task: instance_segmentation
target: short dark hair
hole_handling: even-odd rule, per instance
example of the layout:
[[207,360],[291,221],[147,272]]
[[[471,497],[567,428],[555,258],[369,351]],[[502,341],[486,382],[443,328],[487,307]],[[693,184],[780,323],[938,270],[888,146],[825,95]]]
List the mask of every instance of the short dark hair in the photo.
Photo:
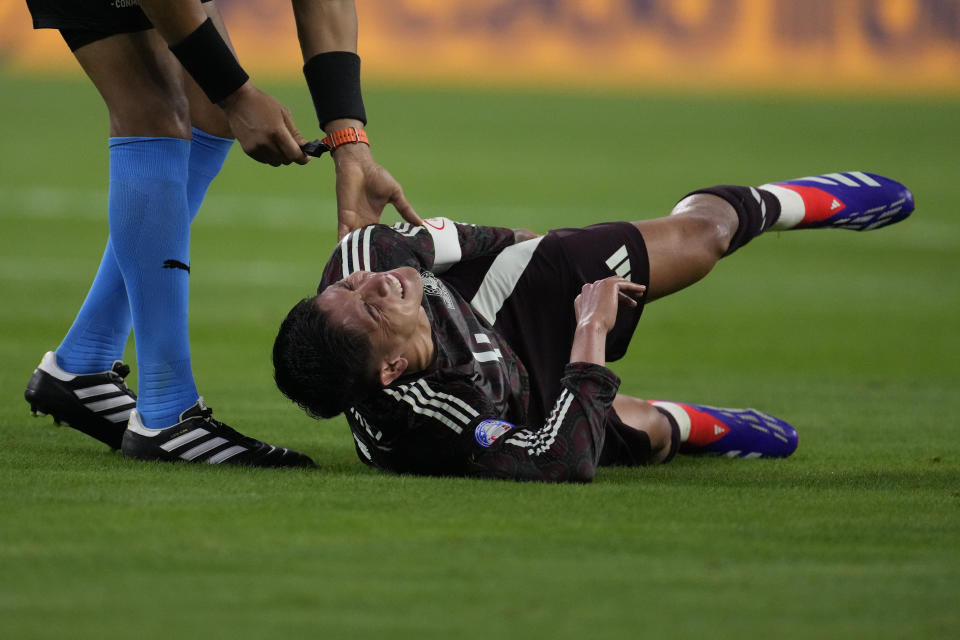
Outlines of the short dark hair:
[[372,344],[365,334],[347,327],[337,327],[330,321],[327,313],[318,307],[315,297],[303,299],[294,306],[281,325],[273,347],[274,379],[281,392],[312,415],[329,419],[341,413],[363,395],[379,388],[379,382],[370,372],[369,363],[372,357]]

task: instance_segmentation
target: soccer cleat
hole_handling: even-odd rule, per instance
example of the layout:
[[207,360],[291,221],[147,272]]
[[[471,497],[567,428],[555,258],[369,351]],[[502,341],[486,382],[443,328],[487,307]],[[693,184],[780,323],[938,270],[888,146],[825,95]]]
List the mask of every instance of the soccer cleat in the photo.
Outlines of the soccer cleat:
[[753,409],[729,409],[682,403],[652,401],[653,405],[671,414],[678,424],[682,437],[687,436],[680,448],[680,453],[723,456],[734,458],[787,457],[796,450],[798,443],[798,434],[792,426],[776,417]]
[[131,414],[127,430],[124,434],[121,449],[124,456],[149,461],[182,461],[198,463],[241,465],[263,467],[316,467],[315,463],[306,455],[292,450],[273,446],[243,435],[226,425],[212,418],[212,410],[205,406],[202,396],[196,404],[182,413],[178,424],[162,429],[149,429],[144,426],[138,413],[134,410]]
[[773,194],[781,203],[780,218],[771,226],[772,230],[831,227],[864,231],[882,227],[901,221],[914,211],[914,197],[910,190],[900,183],[882,176],[858,171],[831,173],[763,185],[758,188]]
[[136,405],[136,395],[123,383],[130,370],[128,366],[116,360],[110,370],[92,374],[71,374],[58,367],[55,352],[47,352],[29,380],[24,395],[34,415],[51,415],[57,424],[64,423],[116,449],[120,448],[123,434],[130,414]]

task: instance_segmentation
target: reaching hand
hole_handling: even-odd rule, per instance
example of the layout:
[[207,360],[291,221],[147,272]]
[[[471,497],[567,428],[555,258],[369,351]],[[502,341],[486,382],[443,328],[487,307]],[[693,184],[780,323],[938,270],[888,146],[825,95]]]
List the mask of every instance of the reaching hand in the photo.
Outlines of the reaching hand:
[[386,169],[374,161],[367,144],[349,144],[337,148],[333,155],[336,168],[336,185],[338,224],[338,237],[341,238],[354,229],[379,222],[384,208],[388,203],[393,205],[403,219],[411,224],[421,226],[423,222],[405,197],[401,186]]
[[615,324],[618,310],[620,304],[636,307],[638,300],[645,294],[646,286],[626,280],[619,276],[612,276],[601,280],[583,285],[581,292],[574,301],[575,312],[578,324],[582,326],[591,325],[605,333],[610,331]]
[[307,142],[294,125],[290,111],[273,97],[259,90],[252,83],[248,82],[219,104],[225,112],[232,131],[245,153],[257,161],[274,166],[285,165],[295,162],[299,164],[306,164],[309,159],[299,146]]

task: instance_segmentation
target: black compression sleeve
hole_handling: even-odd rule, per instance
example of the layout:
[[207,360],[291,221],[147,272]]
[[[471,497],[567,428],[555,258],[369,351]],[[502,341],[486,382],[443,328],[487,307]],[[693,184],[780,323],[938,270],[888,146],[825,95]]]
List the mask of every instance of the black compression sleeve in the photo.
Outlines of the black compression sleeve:
[[220,102],[242,86],[249,78],[209,17],[205,22],[178,44],[169,47],[185,69],[193,78],[214,104]]
[[362,96],[360,80],[360,58],[354,52],[334,51],[315,55],[305,63],[303,70],[313,101],[321,129],[330,121],[343,118],[355,119],[367,124],[366,116]]

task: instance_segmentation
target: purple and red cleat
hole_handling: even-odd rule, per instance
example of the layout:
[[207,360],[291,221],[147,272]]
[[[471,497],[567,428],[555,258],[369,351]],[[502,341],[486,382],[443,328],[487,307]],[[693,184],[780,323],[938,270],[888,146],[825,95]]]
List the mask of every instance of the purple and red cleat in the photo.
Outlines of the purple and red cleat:
[[680,453],[722,456],[734,458],[781,458],[790,456],[798,447],[798,435],[795,429],[784,421],[769,414],[752,409],[729,409],[682,403],[651,401],[655,406],[671,414],[680,428],[682,437],[686,437],[686,441],[681,444]]
[[875,174],[858,171],[849,171],[801,178],[763,185],[757,188],[774,194],[781,203],[780,219],[771,226],[772,230],[831,227],[864,231],[882,227],[901,221],[914,211],[914,197],[909,189],[897,181]]

